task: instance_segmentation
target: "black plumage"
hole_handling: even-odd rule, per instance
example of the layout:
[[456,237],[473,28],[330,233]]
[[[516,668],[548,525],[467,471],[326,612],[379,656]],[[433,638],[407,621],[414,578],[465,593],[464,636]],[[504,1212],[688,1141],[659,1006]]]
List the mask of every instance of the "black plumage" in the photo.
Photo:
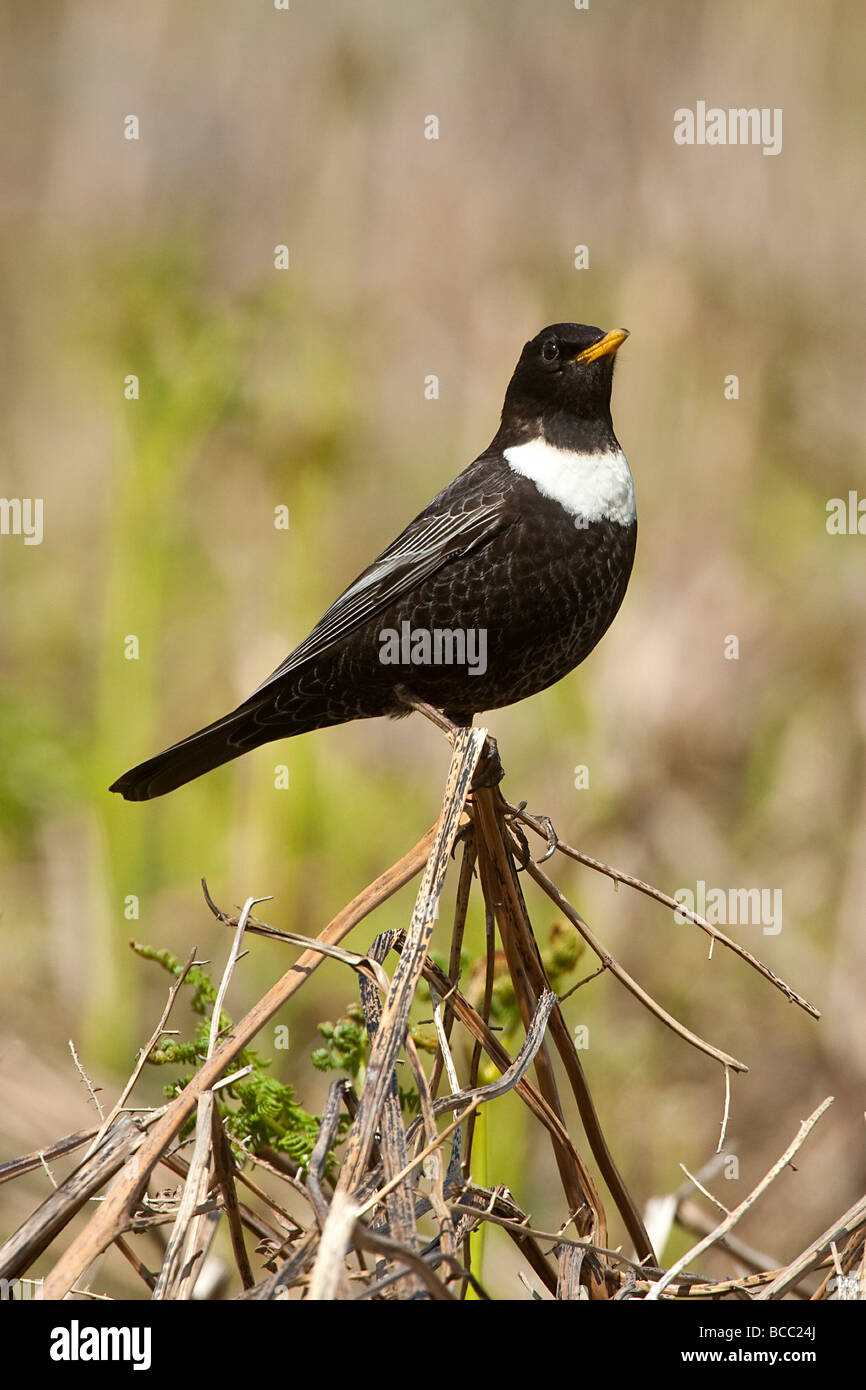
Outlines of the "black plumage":
[[[572,324],[552,325],[526,344],[507,391],[499,430],[488,449],[438,495],[338,599],[282,665],[233,712],[124,774],[110,788],[132,801],[160,796],[249,750],[271,741],[350,720],[407,713],[407,696],[428,702],[458,722],[470,722],[475,713],[514,703],[560,680],[591,652],[618,611],[631,573],[636,539],[634,512],[619,504],[630,495],[631,479],[612,429],[610,400],[614,355],[627,334]],[[436,650],[421,637],[416,654],[428,660],[388,663],[386,633],[402,636],[401,657],[408,655],[406,634],[452,634]],[[599,472],[605,485],[611,469],[619,491],[591,506],[593,481]],[[524,454],[540,474],[540,482],[522,471]],[[460,654],[460,640],[470,640],[462,662],[444,658]],[[475,671],[469,658],[475,633]]]

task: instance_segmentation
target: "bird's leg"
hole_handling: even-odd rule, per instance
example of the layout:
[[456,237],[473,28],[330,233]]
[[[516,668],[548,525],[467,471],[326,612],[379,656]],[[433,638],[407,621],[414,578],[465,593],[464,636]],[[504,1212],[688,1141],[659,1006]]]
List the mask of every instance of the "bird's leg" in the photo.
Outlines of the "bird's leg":
[[[472,726],[474,715],[471,711],[441,711],[427,702],[417,698],[404,686],[396,686],[394,693],[400,701],[423,715],[444,732],[452,742],[458,728]],[[502,781],[504,774],[495,738],[488,734],[471,787],[495,787]]]
[[[499,757],[497,741],[488,733],[471,787],[496,787],[504,777],[504,770]],[[444,713],[458,726],[469,727],[473,724],[474,715],[472,711],[466,712],[449,710]]]
[[404,686],[399,685],[394,688],[394,693],[401,702],[421,714],[445,733],[452,741],[460,726],[443,712],[425,701],[418,699]]

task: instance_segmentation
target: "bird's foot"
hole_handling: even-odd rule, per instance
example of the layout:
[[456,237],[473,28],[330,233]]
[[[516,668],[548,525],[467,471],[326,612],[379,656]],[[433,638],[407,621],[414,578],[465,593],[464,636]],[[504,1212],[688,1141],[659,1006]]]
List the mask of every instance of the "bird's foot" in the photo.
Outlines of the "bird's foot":
[[496,739],[488,734],[481,754],[472,783],[472,789],[489,788],[497,787],[504,777],[505,773],[500,758]]
[[523,831],[517,824],[512,822],[510,829],[510,847],[517,861],[518,871],[523,871],[528,867],[531,861],[531,853],[527,837]]
[[550,819],[547,815],[525,817],[523,814],[528,803],[524,800],[514,807],[509,807],[506,817],[511,829],[514,833],[519,834],[522,841],[526,838],[519,831],[516,823],[519,819],[528,824],[539,833],[542,828],[547,838],[546,852],[535,863],[544,864],[556,851],[559,846],[559,837]]
[[559,838],[549,817],[543,814],[540,819],[547,833],[547,849],[545,853],[537,862],[540,864],[545,862],[553,856],[557,849],[559,844]]

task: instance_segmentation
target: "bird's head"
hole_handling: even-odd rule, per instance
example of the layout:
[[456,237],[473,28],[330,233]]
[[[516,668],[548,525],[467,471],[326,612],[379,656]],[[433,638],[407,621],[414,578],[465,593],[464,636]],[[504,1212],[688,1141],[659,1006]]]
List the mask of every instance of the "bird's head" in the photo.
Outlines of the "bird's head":
[[605,331],[596,327],[571,323],[559,323],[545,328],[525,345],[508,388],[503,409],[503,426],[522,435],[542,435],[554,443],[565,442],[576,430],[590,435],[597,430],[611,430],[610,399],[615,354],[629,335],[625,329]]

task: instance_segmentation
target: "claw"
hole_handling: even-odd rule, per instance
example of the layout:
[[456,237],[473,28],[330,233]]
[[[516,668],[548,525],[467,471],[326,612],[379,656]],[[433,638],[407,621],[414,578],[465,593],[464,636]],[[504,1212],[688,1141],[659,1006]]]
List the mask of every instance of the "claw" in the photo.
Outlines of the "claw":
[[521,827],[512,821],[510,829],[511,835],[515,837],[519,845],[518,864],[518,871],[522,871],[526,869],[530,861],[531,857],[528,840]]
[[473,788],[497,787],[505,775],[499,755],[497,742],[492,736],[488,735],[472,784]]
[[558,836],[549,817],[543,814],[540,819],[544,825],[547,833],[547,839],[548,847],[544,855],[536,861],[539,865],[545,863],[555,852],[558,847]]

